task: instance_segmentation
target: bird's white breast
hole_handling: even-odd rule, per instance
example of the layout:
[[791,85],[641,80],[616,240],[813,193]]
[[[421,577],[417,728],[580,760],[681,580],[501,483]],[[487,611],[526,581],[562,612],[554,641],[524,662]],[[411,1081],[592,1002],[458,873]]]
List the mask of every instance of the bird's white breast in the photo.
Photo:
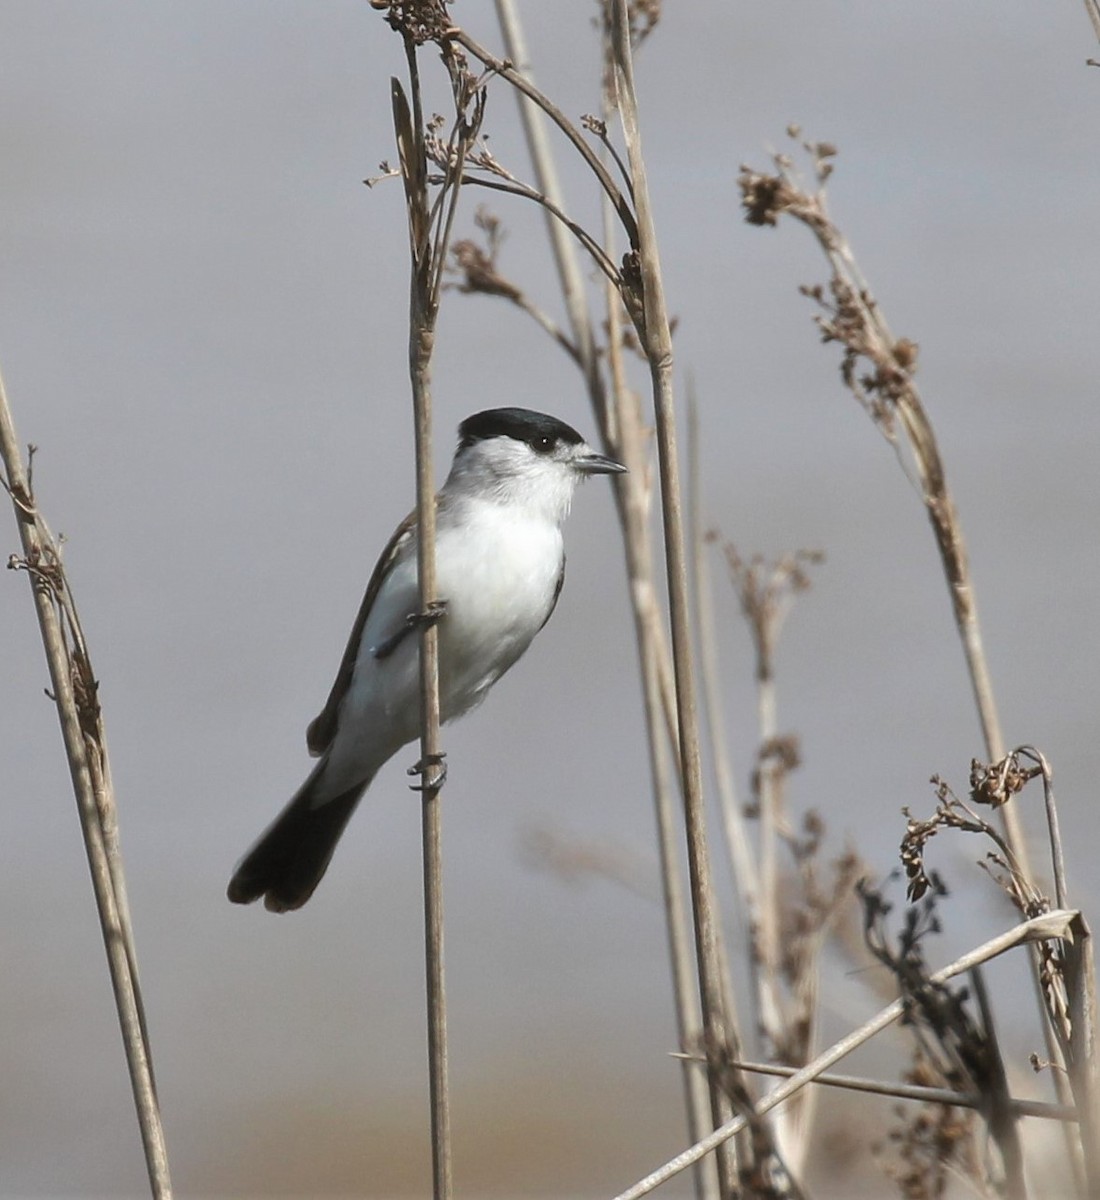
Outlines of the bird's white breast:
[[542,516],[490,501],[466,498],[461,501],[461,511],[443,515],[436,550],[437,593],[448,604],[447,613],[440,626],[440,665],[441,705],[445,720],[461,714],[479,701],[486,690],[522,655],[551,612],[563,561],[562,535],[557,523]]
[[[448,603],[439,627],[440,710],[444,722],[461,715],[480,703],[489,689],[523,654],[553,609],[564,553],[560,527],[545,512],[493,500],[451,495],[439,507],[436,544],[436,598]],[[370,775],[402,745],[416,738],[419,728],[419,638],[411,631],[399,640],[392,652],[379,656],[375,651],[401,629],[418,604],[415,542],[413,538],[403,549],[382,586],[365,625],[352,678],[341,707],[342,731],[330,753],[329,772],[336,781]]]

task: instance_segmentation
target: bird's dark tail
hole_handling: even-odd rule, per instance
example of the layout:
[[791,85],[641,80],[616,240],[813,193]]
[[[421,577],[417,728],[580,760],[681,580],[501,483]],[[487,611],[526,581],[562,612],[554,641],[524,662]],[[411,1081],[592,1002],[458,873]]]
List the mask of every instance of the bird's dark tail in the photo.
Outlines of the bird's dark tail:
[[320,765],[236,868],[226,891],[232,903],[248,904],[262,897],[268,911],[283,912],[299,908],[308,901],[325,873],[340,837],[369,782],[369,778],[340,794],[318,801],[316,794],[324,774],[324,763]]

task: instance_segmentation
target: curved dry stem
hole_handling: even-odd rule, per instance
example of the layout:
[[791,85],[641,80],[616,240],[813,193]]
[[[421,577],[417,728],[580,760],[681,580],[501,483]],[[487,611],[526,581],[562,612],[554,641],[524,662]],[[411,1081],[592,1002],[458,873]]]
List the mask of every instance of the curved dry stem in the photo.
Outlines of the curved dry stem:
[[591,256],[596,265],[616,287],[622,286],[620,274],[598,243],[583,227],[571,219],[558,205],[543,194],[517,180],[492,179],[468,174],[462,178],[463,185],[483,187],[512,194],[533,201],[541,206],[574,235],[577,240]]
[[615,208],[632,248],[636,248],[638,243],[638,228],[634,215],[609,173],[573,124],[537,87],[510,63],[498,58],[479,44],[463,30],[456,27],[448,31],[448,36],[486,66],[504,78],[542,110],[559,128],[576,149],[602,186]]
[[[584,280],[574,249],[566,237],[561,217],[546,207],[546,227],[573,336],[582,361],[591,399],[599,420],[605,405],[600,402],[602,387]],[[539,193],[564,214],[563,195],[541,107],[528,95],[516,87],[514,93]],[[533,84],[521,25],[512,0],[496,0],[495,6],[507,52],[518,74]],[[619,272],[614,271],[608,278],[614,280]]]
[[1067,906],[1067,889],[1065,863],[1053,787],[1053,769],[1044,754],[1033,746],[1025,745],[1014,750],[1012,755],[1024,755],[1037,764],[1043,780],[1044,800],[1051,854],[1051,861],[1055,890],[1055,901],[1058,907],[1063,908]]

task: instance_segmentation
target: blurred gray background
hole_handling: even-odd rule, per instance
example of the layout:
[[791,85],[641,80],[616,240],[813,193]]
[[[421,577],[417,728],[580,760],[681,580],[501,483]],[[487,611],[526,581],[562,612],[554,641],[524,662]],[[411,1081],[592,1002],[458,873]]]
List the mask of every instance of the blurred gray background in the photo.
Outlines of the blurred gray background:
[[[413,500],[411,425],[405,362],[407,268],[401,188],[361,184],[393,150],[388,79],[403,69],[400,42],[362,1],[8,2],[0,4],[0,360],[22,439],[39,445],[35,481],[48,520],[68,538],[66,557],[101,684],[174,1179],[180,1195],[403,1194],[427,1190],[418,806],[403,776],[412,748],[379,777],[311,905],[283,919],[224,901],[231,866],[305,775],[304,727],[323,703],[376,552]],[[904,803],[928,812],[934,771],[962,789],[980,738],[928,523],[890,450],[838,382],[836,347],[821,347],[797,284],[825,278],[821,256],[803,229],[751,230],[739,219],[738,164],[766,165],[791,120],[841,148],[830,200],[894,330],[921,343],[919,382],[939,434],[969,543],[1007,741],[1039,744],[1055,764],[1073,898],[1088,910],[1095,902],[1097,491],[1100,72],[1084,64],[1098,50],[1081,5],[697,2],[671,5],[639,59],[643,128],[681,374],[693,372],[699,394],[707,517],[747,553],[818,547],[829,556],[789,623],[781,651],[781,727],[800,735],[806,763],[790,785],[793,810],[819,809],[834,851],[851,842],[880,875],[894,866]],[[657,904],[602,877],[570,883],[532,864],[524,843],[538,829],[623,858],[644,894],[657,882],[636,667],[612,499],[602,482],[579,494],[568,532],[570,575],[558,612],[530,653],[472,718],[447,730],[446,882],[456,1176],[461,1194],[604,1194],[624,1187],[685,1144],[665,943]],[[142,1162],[77,823],[27,584],[14,573],[1,581],[3,814],[0,884],[0,1195],[140,1195]],[[595,430],[573,367],[531,324],[496,300],[450,294],[441,319],[435,381],[437,465],[442,473],[460,419],[482,407],[519,402]],[[598,53],[589,0],[521,5],[539,81],[572,117],[598,109]],[[755,743],[749,642],[716,558],[726,703],[742,789]],[[944,957],[1011,921],[968,849],[944,845],[937,860],[956,889]],[[516,204],[493,204],[510,230],[502,268],[558,313],[540,219]],[[838,959],[824,984],[825,1034],[841,1032],[879,1004],[860,972]],[[870,1106],[834,1132],[820,1170],[886,1192],[866,1156]],[[998,1013],[1018,1065],[1034,1045],[1022,976],[1005,972]],[[496,87],[485,123],[498,159],[527,172],[511,95]],[[500,47],[490,4],[468,0],[453,11],[480,41]],[[561,151],[574,212],[595,222],[593,188]],[[468,233],[480,194],[468,196],[457,229]],[[7,517],[5,556],[19,545]]]

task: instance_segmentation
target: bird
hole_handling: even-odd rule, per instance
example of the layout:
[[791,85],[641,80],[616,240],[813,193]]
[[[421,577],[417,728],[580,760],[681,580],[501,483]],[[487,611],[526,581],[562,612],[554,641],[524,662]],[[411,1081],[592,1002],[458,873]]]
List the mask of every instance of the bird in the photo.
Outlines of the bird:
[[307,749],[318,761],[306,780],[236,867],[226,892],[231,903],[248,904],[262,897],[267,910],[285,913],[308,902],[326,871],[350,817],[382,765],[420,734],[419,629],[427,620],[438,620],[440,720],[450,721],[472,710],[524,653],[553,613],[564,582],[565,558],[562,530],[578,483],[591,476],[624,472],[623,464],[594,450],[574,428],[554,416],[518,407],[480,411],[461,422],[451,470],[436,497],[435,568],[439,601],[427,614],[419,611],[416,512],[409,515],[390,537],[372,573],[326,704],[307,729]]

